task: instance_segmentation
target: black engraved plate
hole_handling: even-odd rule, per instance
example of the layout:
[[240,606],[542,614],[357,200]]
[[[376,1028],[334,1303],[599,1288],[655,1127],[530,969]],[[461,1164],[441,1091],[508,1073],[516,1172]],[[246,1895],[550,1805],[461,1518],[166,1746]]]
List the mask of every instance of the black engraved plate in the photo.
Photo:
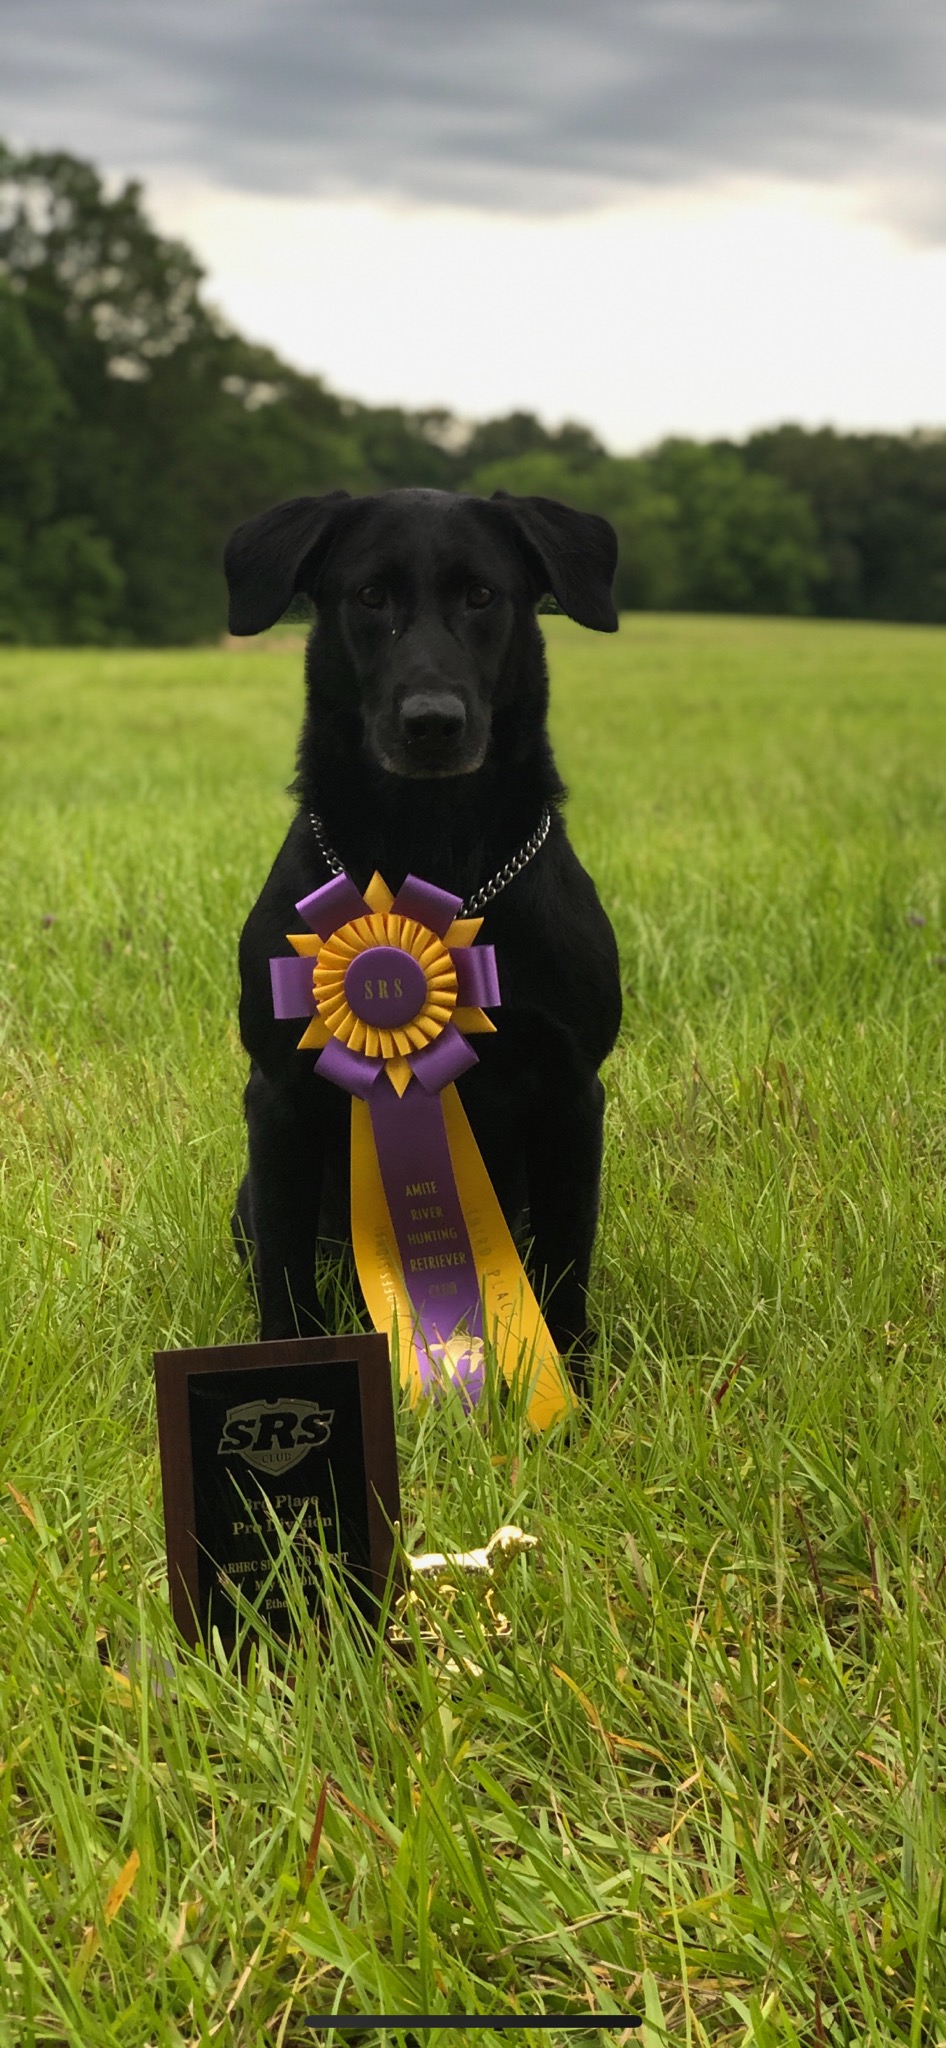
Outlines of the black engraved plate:
[[274,1633],[288,1639],[299,1625],[298,1599],[294,1606],[284,1575],[272,1571],[282,1543],[273,1519],[289,1536],[309,1615],[317,1619],[322,1608],[321,1576],[314,1550],[322,1538],[362,1611],[371,1616],[384,1589],[393,1547],[389,1525],[399,1518],[392,1392],[386,1340],[362,1336],[278,1342],[155,1355],[170,1588],[175,1617],[190,1641],[216,1628],[229,1648],[238,1630],[236,1587]]
[[273,1527],[272,1514],[286,1531],[296,1531],[297,1553],[310,1613],[314,1614],[319,1600],[319,1581],[310,1558],[312,1542],[318,1543],[321,1524],[327,1549],[339,1557],[349,1584],[364,1607],[371,1565],[365,1480],[362,1414],[356,1361],[319,1368],[316,1394],[312,1369],[302,1366],[280,1372],[278,1392],[271,1390],[272,1371],[192,1374],[187,1381],[194,1472],[200,1610],[225,1636],[233,1633],[233,1604],[226,1581],[239,1585],[277,1634],[291,1632],[285,1587],[267,1581],[279,1542]]

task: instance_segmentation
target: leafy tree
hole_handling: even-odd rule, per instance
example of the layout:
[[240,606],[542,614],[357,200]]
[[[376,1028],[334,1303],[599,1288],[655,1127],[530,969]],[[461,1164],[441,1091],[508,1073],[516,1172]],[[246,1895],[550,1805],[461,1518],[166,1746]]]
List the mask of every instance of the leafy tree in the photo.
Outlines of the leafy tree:
[[458,465],[443,431],[450,416],[441,413],[412,415],[394,407],[374,408],[352,405],[349,409],[350,424],[362,452],[362,459],[371,480],[364,488],[381,490],[409,486],[438,489],[454,489]]
[[0,286],[0,641],[65,642],[111,638],[123,581],[108,543],[87,517],[59,517],[56,447],[71,406],[52,365],[41,352],[22,309],[8,287]]
[[569,422],[557,431],[548,431],[532,413],[515,412],[504,417],[478,424],[469,435],[463,453],[462,471],[465,477],[499,463],[508,465],[523,458],[544,453],[555,454],[567,462],[572,471],[591,466],[605,451],[589,429]]
[[676,601],[683,609],[767,613],[804,613],[812,610],[814,589],[823,572],[814,519],[806,499],[776,477],[748,470],[735,449],[722,444],[703,445],[677,438],[663,443],[651,456],[651,471],[658,486],[677,502],[678,536],[681,582]]
[[815,518],[825,570],[817,608],[828,615],[946,621],[946,434],[844,435],[827,428],[814,433],[789,425],[752,436],[745,446],[745,461],[754,470],[775,476],[806,496]]
[[666,609],[677,603],[681,582],[677,530],[679,511],[675,500],[656,486],[647,461],[600,456],[586,466],[577,467],[563,455],[548,449],[540,449],[511,460],[500,460],[473,471],[463,487],[487,496],[500,488],[517,495],[539,495],[559,499],[582,509],[599,512],[611,520],[618,536],[619,556],[615,592],[618,609]]
[[374,478],[340,400],[230,332],[201,301],[201,268],[186,248],[157,234],[142,211],[140,187],[132,182],[111,198],[93,168],[62,153],[13,158],[7,152],[0,162],[0,262],[43,357],[63,389],[56,437],[57,493],[64,512],[107,538],[124,580],[122,631],[130,639],[161,643],[219,633],[225,615],[219,556],[227,533],[248,512],[283,495],[345,484],[354,489],[371,488]]
[[69,384],[85,375],[92,382],[104,375],[134,380],[146,377],[152,365],[194,339],[214,333],[213,319],[199,298],[202,269],[185,245],[157,236],[141,209],[141,185],[131,180],[110,200],[95,168],[63,152],[34,153],[18,159],[5,149],[0,150],[0,263],[23,296],[38,341]]

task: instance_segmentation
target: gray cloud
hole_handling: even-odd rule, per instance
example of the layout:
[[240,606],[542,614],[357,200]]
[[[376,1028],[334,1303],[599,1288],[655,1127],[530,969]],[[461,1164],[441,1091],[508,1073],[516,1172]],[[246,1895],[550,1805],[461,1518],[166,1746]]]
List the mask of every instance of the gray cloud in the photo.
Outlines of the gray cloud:
[[744,175],[783,175],[859,185],[877,212],[933,237],[946,231],[946,15],[942,0],[155,0],[0,0],[3,59],[0,128],[19,145],[66,146],[117,169],[193,175],[244,189],[307,196],[369,191],[420,201],[456,201],[514,210],[558,210],[614,198],[636,186],[671,186]]

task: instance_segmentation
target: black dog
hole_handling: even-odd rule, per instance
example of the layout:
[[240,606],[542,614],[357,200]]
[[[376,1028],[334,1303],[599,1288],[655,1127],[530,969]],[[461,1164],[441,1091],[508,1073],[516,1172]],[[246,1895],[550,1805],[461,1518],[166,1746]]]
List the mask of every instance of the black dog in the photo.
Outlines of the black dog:
[[[297,591],[312,595],[318,614],[307,652],[307,709],[298,753],[297,814],[242,936],[240,1028],[252,1065],[245,1097],[250,1159],[233,1220],[237,1243],[251,1250],[265,1338],[323,1327],[314,1271],[317,1239],[347,1232],[349,1099],[317,1074],[313,1053],[296,1050],[301,1025],[274,1019],[268,963],[300,922],[294,904],[330,878],[322,844],[333,850],[360,889],[377,869],[395,892],[409,871],[459,896],[473,915],[487,896],[481,938],[495,947],[502,1001],[496,1035],[476,1038],[479,1062],[457,1085],[506,1219],[531,1237],[531,1267],[554,1339],[579,1378],[588,1343],[586,1292],[598,1206],[604,1097],[597,1071],[619,1030],[621,999],[615,938],[592,883],[569,845],[558,808],[565,797],[546,731],[548,680],[534,602],[549,590],[570,617],[598,631],[617,629],[610,588],[616,562],[616,539],[607,521],[542,498],[475,498],[428,490],[401,490],[355,500],[342,493],[295,499],[239,526],[225,550],[232,632],[247,636],[272,625]],[[541,830],[548,809],[551,821],[540,849],[518,869],[517,856]]]

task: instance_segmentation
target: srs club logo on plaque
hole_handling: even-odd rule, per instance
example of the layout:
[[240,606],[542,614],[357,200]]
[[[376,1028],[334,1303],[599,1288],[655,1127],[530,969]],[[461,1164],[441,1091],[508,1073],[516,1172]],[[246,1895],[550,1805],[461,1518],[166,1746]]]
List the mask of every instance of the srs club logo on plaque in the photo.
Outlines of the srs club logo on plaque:
[[329,1442],[334,1412],[314,1401],[284,1397],[268,1402],[264,1400],[249,1401],[227,1410],[217,1456],[238,1455],[257,1470],[270,1474],[282,1474],[298,1463],[311,1451]]

